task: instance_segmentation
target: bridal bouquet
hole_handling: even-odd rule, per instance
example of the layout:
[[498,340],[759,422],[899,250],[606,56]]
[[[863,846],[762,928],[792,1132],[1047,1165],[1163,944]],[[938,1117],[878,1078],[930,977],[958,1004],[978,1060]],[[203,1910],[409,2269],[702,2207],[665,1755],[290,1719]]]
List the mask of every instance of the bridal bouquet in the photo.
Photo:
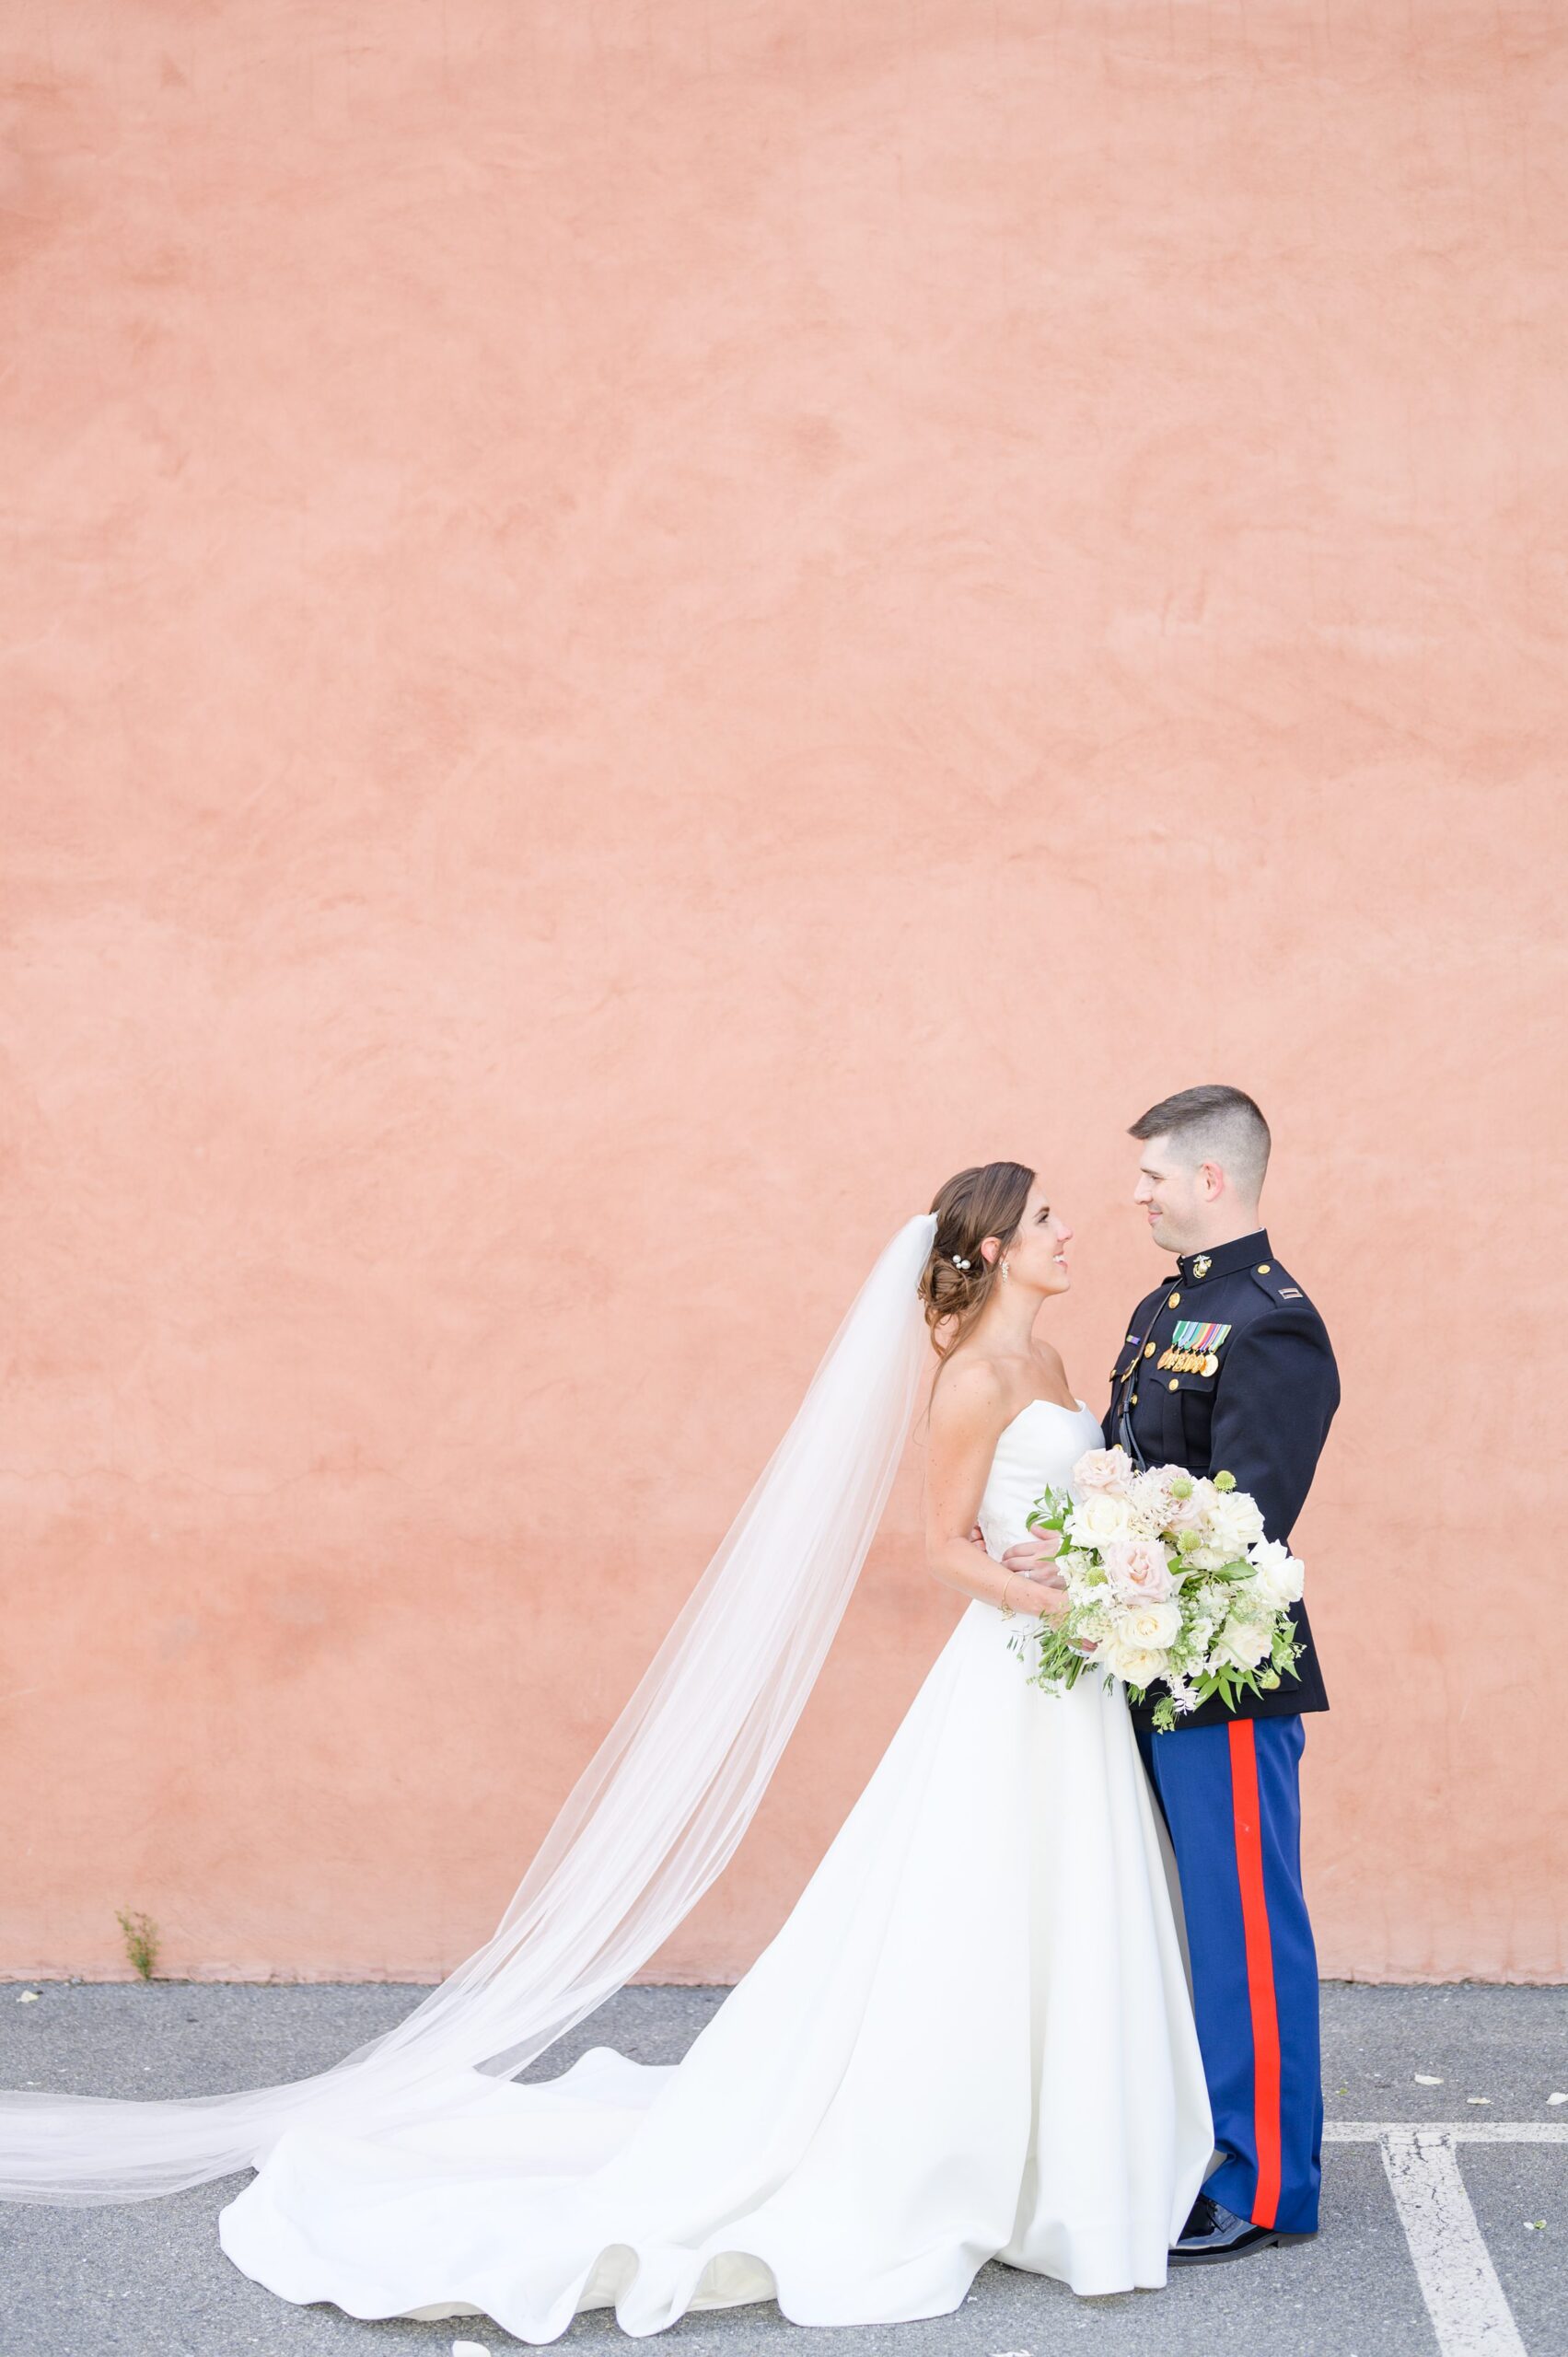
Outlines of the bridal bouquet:
[[1303,1595],[1302,1566],[1281,1542],[1265,1540],[1260,1508],[1226,1471],[1202,1478],[1172,1464],[1138,1471],[1121,1446],[1087,1452],[1072,1469],[1070,1492],[1045,1491],[1028,1520],[1036,1537],[1060,1536],[1052,1567],[1064,1582],[1069,1608],[1061,1621],[1040,1621],[1012,1644],[1024,1657],[1038,1643],[1031,1679],[1048,1690],[1064,1690],[1090,1666],[1121,1678],[1137,1701],[1160,1679],[1167,1689],[1154,1709],[1156,1728],[1169,1732],[1179,1714],[1217,1695],[1232,1707],[1240,1692],[1274,1689],[1300,1651],[1286,1608]]

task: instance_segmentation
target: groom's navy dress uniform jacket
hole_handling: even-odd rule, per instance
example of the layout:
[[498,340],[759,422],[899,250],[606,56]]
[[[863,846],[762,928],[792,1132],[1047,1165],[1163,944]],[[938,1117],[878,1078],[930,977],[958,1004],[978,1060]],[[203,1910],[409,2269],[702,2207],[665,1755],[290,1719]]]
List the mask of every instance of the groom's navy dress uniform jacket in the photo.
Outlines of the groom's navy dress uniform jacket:
[[[1289,1542],[1341,1395],[1338,1372],[1323,1320],[1296,1281],[1275,1259],[1264,1230],[1203,1252],[1181,1256],[1172,1280],[1144,1298],[1131,1318],[1112,1375],[1112,1399],[1103,1424],[1108,1446],[1120,1442],[1137,1461],[1180,1464],[1198,1475],[1226,1469],[1260,1507],[1268,1538]],[[1303,1648],[1295,1677],[1282,1677],[1279,1689],[1240,1698],[1234,1713],[1216,1698],[1179,1720],[1179,1732],[1241,1718],[1266,1718],[1325,1710],[1328,1701],[1306,1609],[1298,1605],[1292,1613]],[[1217,1327],[1229,1329],[1210,1350],[1176,1349],[1181,1334]],[[1151,1726],[1155,1697],[1132,1713],[1137,1725]],[[1173,1352],[1175,1367],[1159,1365]]]

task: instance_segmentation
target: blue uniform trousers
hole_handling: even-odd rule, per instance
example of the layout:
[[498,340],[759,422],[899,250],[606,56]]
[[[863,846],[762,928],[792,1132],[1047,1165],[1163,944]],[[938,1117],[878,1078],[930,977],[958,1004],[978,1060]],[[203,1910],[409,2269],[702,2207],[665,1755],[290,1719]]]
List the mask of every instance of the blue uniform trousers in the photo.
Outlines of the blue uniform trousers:
[[1196,2023],[1222,2165],[1203,2189],[1239,2216],[1287,2232],[1308,2233],[1317,2228],[1322,2124],[1317,1959],[1300,1876],[1298,1769],[1305,1736],[1299,1714],[1160,1733],[1139,1731],[1140,1748],[1170,1834],[1180,1879],[1194,1990]]

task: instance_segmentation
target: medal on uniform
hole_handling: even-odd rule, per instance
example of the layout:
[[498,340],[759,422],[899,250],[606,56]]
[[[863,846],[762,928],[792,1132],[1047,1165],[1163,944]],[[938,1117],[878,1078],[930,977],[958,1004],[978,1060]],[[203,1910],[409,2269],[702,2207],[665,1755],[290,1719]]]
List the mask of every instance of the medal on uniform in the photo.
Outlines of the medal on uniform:
[[1232,1329],[1229,1324],[1184,1320],[1176,1325],[1171,1344],[1159,1364],[1181,1374],[1197,1374],[1211,1378],[1218,1372],[1219,1364],[1218,1352]]

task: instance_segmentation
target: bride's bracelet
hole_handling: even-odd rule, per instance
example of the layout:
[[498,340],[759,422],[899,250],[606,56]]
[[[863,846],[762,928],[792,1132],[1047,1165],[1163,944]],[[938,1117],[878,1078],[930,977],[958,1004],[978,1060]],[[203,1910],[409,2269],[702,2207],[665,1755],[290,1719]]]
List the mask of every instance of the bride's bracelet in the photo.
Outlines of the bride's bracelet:
[[1006,1618],[1016,1617],[1014,1610],[1006,1601],[1006,1588],[1012,1577],[1018,1575],[1008,1570],[1004,1582],[1004,1585],[999,1597],[999,1602],[1002,1617]]

